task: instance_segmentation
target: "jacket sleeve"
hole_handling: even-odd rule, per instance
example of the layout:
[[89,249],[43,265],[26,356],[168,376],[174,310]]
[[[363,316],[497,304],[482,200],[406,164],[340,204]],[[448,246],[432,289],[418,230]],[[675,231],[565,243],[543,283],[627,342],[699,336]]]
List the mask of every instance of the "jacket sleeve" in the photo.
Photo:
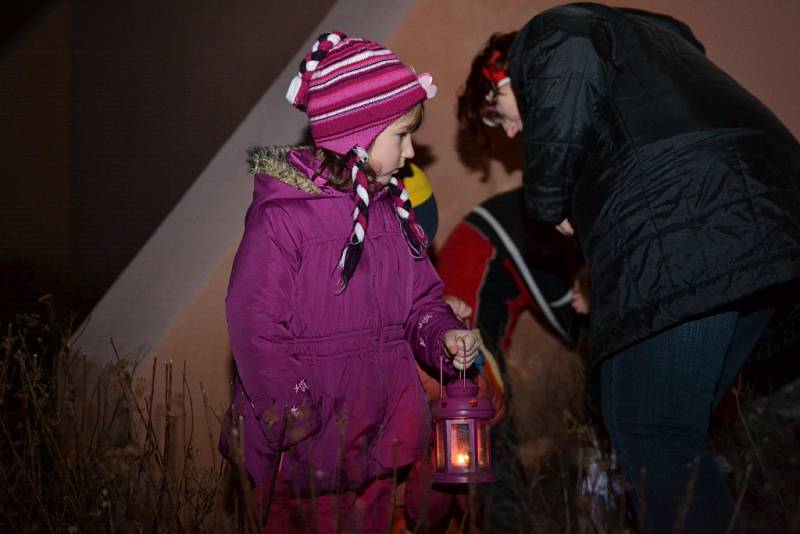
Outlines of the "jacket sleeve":
[[590,38],[571,35],[561,30],[549,30],[538,40],[535,29],[529,29],[527,33],[518,37],[511,55],[511,72],[523,121],[524,149],[523,177],[526,203],[529,213],[534,219],[548,223],[557,224],[570,215],[572,193],[590,149],[587,137],[596,118],[595,107],[606,91],[603,59],[598,56]]
[[295,277],[300,265],[299,247],[292,237],[288,214],[274,204],[251,209],[248,214],[244,234],[234,261],[226,301],[226,310],[231,348],[236,365],[239,392],[233,401],[235,414],[242,418],[243,431],[242,444],[245,455],[245,466],[256,481],[263,477],[262,468],[281,451],[305,439],[319,428],[318,415],[312,406],[311,397],[299,363],[293,354],[289,328],[292,317]]
[[468,328],[456,318],[448,304],[442,298],[443,284],[427,256],[413,263],[414,278],[412,288],[412,301],[411,312],[406,323],[405,334],[411,345],[416,358],[431,370],[438,370],[441,358],[445,375],[454,376],[458,373],[453,366],[451,357],[444,347],[443,336],[447,330]]

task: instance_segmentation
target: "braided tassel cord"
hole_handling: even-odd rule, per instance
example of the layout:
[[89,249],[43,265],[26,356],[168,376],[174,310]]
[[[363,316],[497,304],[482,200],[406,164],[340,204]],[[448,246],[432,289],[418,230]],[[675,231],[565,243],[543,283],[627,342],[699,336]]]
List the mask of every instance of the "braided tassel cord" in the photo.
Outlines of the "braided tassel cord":
[[[343,249],[337,267],[340,271],[339,289],[338,294],[345,290],[362,256],[368,223],[369,193],[369,181],[367,175],[367,153],[363,148],[356,146],[348,153],[347,158],[355,193],[355,206],[353,212],[354,227],[351,235]],[[422,258],[428,244],[426,235],[420,225],[416,223],[409,195],[402,182],[393,176],[388,185],[390,194],[395,205],[395,212],[413,258],[418,259]]]
[[412,257],[418,259],[422,257],[428,244],[426,235],[420,225],[416,223],[414,213],[411,204],[409,195],[402,182],[395,177],[392,177],[389,183],[390,192],[395,205],[395,212],[407,241]]
[[363,244],[368,224],[369,191],[368,190],[369,184],[367,176],[367,153],[363,148],[356,146],[348,152],[347,159],[351,174],[356,201],[353,213],[353,219],[354,223],[353,230],[347,244],[343,248],[338,265],[341,274],[339,282],[339,293],[345,289],[359,262],[363,251]]

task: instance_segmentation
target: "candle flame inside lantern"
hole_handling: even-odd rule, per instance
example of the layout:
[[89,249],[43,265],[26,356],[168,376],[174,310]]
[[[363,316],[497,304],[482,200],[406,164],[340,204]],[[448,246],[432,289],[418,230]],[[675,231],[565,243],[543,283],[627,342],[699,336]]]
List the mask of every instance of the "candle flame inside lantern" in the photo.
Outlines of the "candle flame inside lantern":
[[455,457],[454,464],[460,466],[465,466],[469,464],[470,459],[468,454],[462,454],[457,454]]

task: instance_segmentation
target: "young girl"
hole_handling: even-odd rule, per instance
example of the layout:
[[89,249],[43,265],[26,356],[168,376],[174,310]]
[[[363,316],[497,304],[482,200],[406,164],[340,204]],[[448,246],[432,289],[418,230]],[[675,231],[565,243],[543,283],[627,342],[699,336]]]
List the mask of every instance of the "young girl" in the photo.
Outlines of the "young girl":
[[244,467],[268,509],[267,530],[273,532],[361,530],[385,532],[391,520],[393,473],[423,455],[429,439],[430,414],[415,368],[414,357],[436,369],[443,360],[446,374],[471,365],[477,353],[477,334],[464,328],[441,298],[442,286],[425,253],[426,237],[416,223],[403,183],[392,176],[414,153],[411,137],[423,117],[422,102],[436,93],[429,74],[418,76],[381,45],[335,32],[321,35],[301,65],[286,97],[308,115],[315,148],[265,148],[252,150],[249,162],[255,175],[254,199],[247,213],[244,234],[234,262],[226,304],[231,345],[237,369],[228,436],[223,436],[222,451],[230,458],[235,452],[233,435],[240,441]]

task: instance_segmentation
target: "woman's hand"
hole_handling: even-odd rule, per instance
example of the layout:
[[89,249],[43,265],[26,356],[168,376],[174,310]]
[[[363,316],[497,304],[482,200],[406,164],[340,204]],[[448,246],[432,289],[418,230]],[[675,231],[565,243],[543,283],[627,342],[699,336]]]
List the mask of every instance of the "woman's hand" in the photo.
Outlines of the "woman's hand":
[[445,332],[443,338],[444,347],[453,359],[453,364],[456,369],[460,370],[464,370],[470,367],[475,361],[477,357],[479,346],[478,330],[459,330],[453,329]]
[[563,235],[568,236],[574,236],[574,230],[569,219],[565,218],[562,222],[555,226],[556,230]]

